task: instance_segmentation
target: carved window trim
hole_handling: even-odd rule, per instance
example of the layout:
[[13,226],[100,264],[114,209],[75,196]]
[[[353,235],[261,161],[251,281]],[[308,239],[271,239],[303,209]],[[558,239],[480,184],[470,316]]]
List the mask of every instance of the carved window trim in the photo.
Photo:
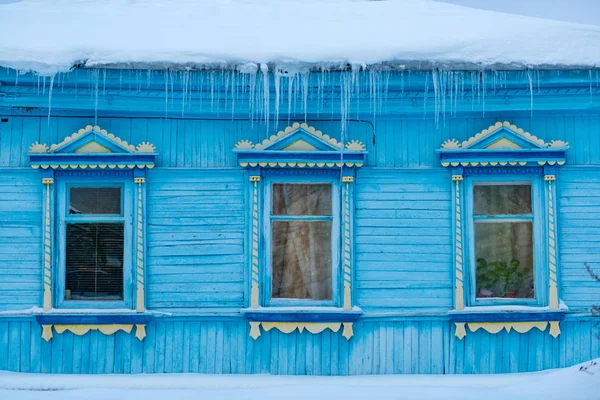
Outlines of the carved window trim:
[[[296,123],[257,144],[245,140],[238,142],[234,149],[239,165],[249,171],[249,240],[250,244],[249,267],[249,307],[243,311],[250,325],[250,336],[256,339],[265,331],[275,328],[287,334],[297,330],[301,332],[319,333],[326,329],[336,332],[343,328],[343,336],[349,339],[353,336],[353,323],[362,313],[358,307],[354,307],[352,300],[353,265],[353,187],[356,169],[364,165],[367,153],[362,143],[353,140],[346,145],[306,124]],[[268,181],[272,180],[314,183],[325,179],[330,182],[332,178],[336,180],[333,189],[339,187],[340,196],[334,208],[338,213],[340,228],[338,255],[339,265],[337,291],[339,295],[334,300],[335,307],[317,306],[304,309],[296,307],[268,307],[262,286],[271,282],[264,276],[266,265],[265,227],[266,199]]]
[[[507,122],[498,122],[461,143],[454,139],[447,140],[438,151],[442,166],[451,169],[452,187],[452,202],[454,284],[454,310],[449,313],[456,326],[455,335],[462,340],[466,334],[466,325],[473,332],[481,328],[494,334],[503,330],[524,333],[535,327],[544,331],[549,324],[551,336],[556,337],[560,334],[559,322],[564,318],[566,306],[559,301],[558,277],[557,204],[555,179],[560,165],[565,165],[568,143],[556,139],[548,143]],[[473,272],[470,248],[465,245],[473,242],[473,235],[465,236],[469,216],[466,211],[466,201],[470,201],[472,194],[469,187],[465,187],[464,179],[468,177],[467,182],[487,176],[492,176],[494,180],[507,181],[518,175],[529,177],[539,188],[538,205],[533,204],[536,217],[541,217],[545,238],[543,247],[535,252],[543,252],[545,288],[536,292],[542,297],[536,305],[518,307],[508,312],[505,306],[479,306],[473,303],[466,282],[471,280]]]
[[[79,335],[96,330],[108,335],[120,331],[131,332],[135,324],[137,337],[141,340],[145,337],[145,326],[149,319],[145,307],[145,192],[146,170],[154,167],[156,155],[154,145],[144,142],[135,147],[97,126],[89,125],[66,137],[62,142],[50,146],[36,142],[30,146],[28,155],[31,167],[40,171],[44,188],[43,195],[42,270],[43,290],[42,313],[35,318],[43,326],[42,337],[49,342],[53,336],[53,329],[60,334],[67,330]],[[124,296],[131,292],[130,298],[121,303],[131,310],[131,314],[110,314],[118,304],[109,304],[82,302],[80,306],[71,303],[63,305],[57,295],[59,288],[64,287],[64,282],[58,282],[59,268],[65,268],[57,263],[58,244],[65,240],[57,240],[58,207],[65,207],[67,185],[72,182],[80,182],[83,180],[122,184],[129,196],[129,216],[125,215],[125,223],[131,225],[130,238],[125,238],[125,243],[129,243],[130,250],[125,250],[124,257],[131,259],[130,271],[123,274],[131,274],[130,287],[124,289]],[[106,312],[98,312],[94,315],[81,316],[81,307],[91,307],[98,309],[105,308]],[[56,189],[55,180],[59,180],[61,190]],[[54,312],[54,307],[61,307],[61,312]]]

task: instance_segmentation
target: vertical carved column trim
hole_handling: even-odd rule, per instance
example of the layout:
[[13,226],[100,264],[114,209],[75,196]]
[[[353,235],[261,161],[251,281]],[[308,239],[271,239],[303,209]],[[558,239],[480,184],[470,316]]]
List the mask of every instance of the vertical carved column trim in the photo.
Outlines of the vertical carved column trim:
[[458,310],[463,310],[465,305],[464,298],[464,286],[463,282],[464,278],[463,271],[463,245],[462,212],[461,189],[460,184],[463,180],[463,175],[452,175],[452,180],[455,185],[454,192],[455,190],[455,308]]
[[547,182],[548,190],[548,251],[549,273],[549,307],[554,310],[558,309],[558,294],[557,271],[557,265],[556,252],[557,246],[556,229],[555,206],[554,186],[553,183],[556,179],[556,175],[545,175],[543,179]]
[[350,183],[354,182],[354,177],[349,176],[342,177],[342,182],[345,183],[345,187],[343,205],[343,255],[343,273],[344,281],[343,306],[345,311],[350,311],[352,308],[352,274],[351,251],[351,237],[350,204]]
[[50,311],[52,308],[52,248],[51,225],[51,186],[54,182],[54,178],[42,178],[42,184],[46,185],[45,195],[44,218],[44,240],[43,279],[44,292],[43,293],[43,311]]
[[138,177],[133,179],[137,186],[137,217],[136,224],[137,228],[136,233],[137,240],[136,247],[136,312],[145,312],[145,291],[144,284],[145,286],[144,277],[144,239],[143,216],[143,185],[146,179],[142,177]]
[[251,252],[251,301],[250,308],[259,308],[259,229],[258,206],[258,184],[260,180],[260,176],[250,176],[250,180],[253,184],[252,201],[252,222],[251,233],[252,237],[251,244],[252,245]]

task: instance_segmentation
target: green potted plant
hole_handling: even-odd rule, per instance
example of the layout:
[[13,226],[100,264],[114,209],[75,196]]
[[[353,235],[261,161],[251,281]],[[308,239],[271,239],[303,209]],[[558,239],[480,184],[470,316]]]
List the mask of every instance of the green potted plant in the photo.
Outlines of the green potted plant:
[[523,285],[525,277],[529,275],[530,268],[520,268],[520,261],[515,259],[508,263],[505,261],[496,261],[490,262],[480,257],[477,261],[477,272],[476,276],[477,282],[477,297],[500,297],[513,298],[517,297],[518,290]]
[[524,278],[529,274],[530,268],[520,268],[520,261],[515,259],[510,262],[510,266],[506,266],[504,275],[505,285],[505,290],[504,297],[511,298],[516,298],[518,290],[522,287],[524,283]]
[[477,261],[476,277],[477,283],[477,297],[494,297],[495,290],[501,277],[497,267],[497,262],[488,263],[486,259],[482,258],[478,258]]

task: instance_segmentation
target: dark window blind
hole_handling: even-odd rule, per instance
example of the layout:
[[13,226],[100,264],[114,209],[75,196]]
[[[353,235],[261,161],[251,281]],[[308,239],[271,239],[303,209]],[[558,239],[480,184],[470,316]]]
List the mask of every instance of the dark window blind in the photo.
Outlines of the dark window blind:
[[99,188],[89,187],[72,187],[70,190],[70,195],[69,214],[106,214],[121,215],[121,188],[117,187],[103,187]]
[[66,300],[123,300],[124,223],[76,223],[66,225]]

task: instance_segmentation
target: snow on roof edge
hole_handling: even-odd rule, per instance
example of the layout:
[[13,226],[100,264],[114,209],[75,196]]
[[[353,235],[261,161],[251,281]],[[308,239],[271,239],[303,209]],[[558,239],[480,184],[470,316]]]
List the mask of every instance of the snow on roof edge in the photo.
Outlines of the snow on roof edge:
[[[475,9],[427,0],[347,1],[292,0],[283,2],[275,0],[206,0],[201,3],[190,0],[179,0],[175,8],[168,0],[56,0],[52,2],[25,0],[0,6],[4,24],[0,24],[0,66],[47,75],[68,71],[76,67],[146,69],[238,70],[247,72],[266,64],[271,72],[280,65],[301,70],[340,70],[351,69],[388,70],[465,70],[600,69],[600,27],[562,22]],[[89,29],[91,23],[100,29]]]

